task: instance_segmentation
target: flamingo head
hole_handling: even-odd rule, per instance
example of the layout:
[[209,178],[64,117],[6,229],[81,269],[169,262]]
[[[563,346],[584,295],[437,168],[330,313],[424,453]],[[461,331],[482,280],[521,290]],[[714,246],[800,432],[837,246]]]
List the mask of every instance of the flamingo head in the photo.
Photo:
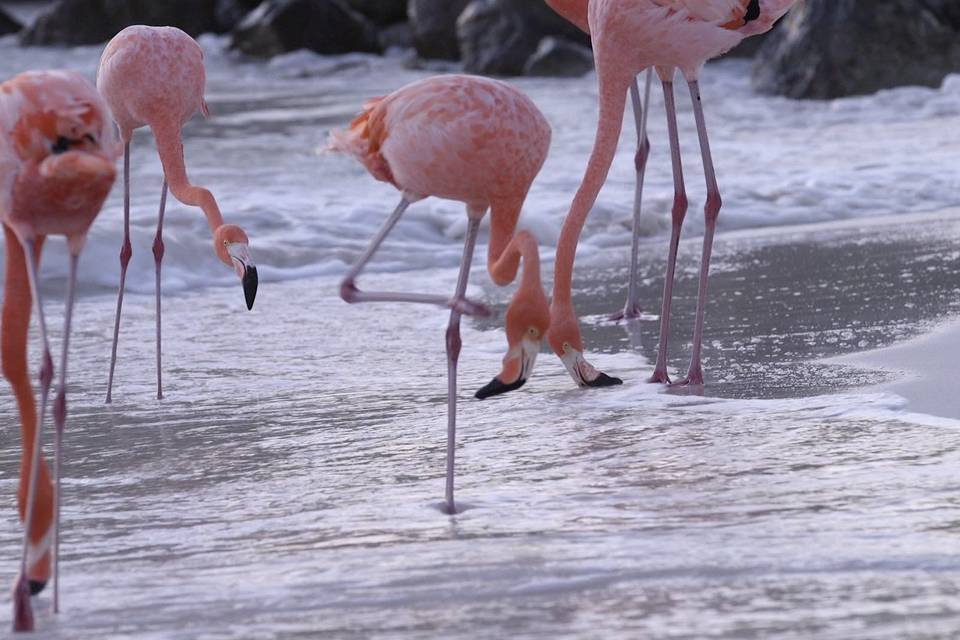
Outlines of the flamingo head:
[[36,233],[48,235],[67,235],[75,252],[79,250],[87,230],[100,210],[116,178],[115,161],[120,152],[109,111],[94,87],[78,73],[58,71],[32,71],[23,73],[0,85],[0,109],[9,108],[14,115],[8,131],[11,155],[20,166],[12,191],[17,210],[36,219],[31,222]]
[[218,227],[214,234],[214,247],[218,257],[228,266],[232,267],[241,280],[248,310],[252,310],[258,289],[258,274],[257,269],[252,260],[249,248],[249,239],[243,229],[235,225],[225,224]]
[[748,14],[751,19],[747,20],[741,31],[746,36],[756,35],[768,32],[797,2],[797,0],[752,0],[748,9]]
[[509,348],[503,360],[503,367],[500,373],[488,384],[475,394],[478,399],[484,399],[518,389],[524,385],[531,375],[544,338],[550,327],[550,313],[548,301],[541,288],[529,291],[520,290],[514,298],[506,314],[506,331]]

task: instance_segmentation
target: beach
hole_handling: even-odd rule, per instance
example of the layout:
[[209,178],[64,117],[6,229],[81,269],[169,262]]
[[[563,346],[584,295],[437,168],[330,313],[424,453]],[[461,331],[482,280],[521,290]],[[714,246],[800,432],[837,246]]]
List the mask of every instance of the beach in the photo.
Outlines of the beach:
[[[937,90],[908,88],[831,103],[798,103],[752,95],[742,62],[710,66],[703,82],[726,201],[711,274],[702,391],[671,390],[644,382],[653,367],[672,193],[660,101],[651,120],[654,143],[640,264],[643,319],[621,325],[604,319],[624,305],[633,181],[629,125],[610,180],[587,226],[573,288],[592,363],[626,381],[620,388],[577,390],[556,357],[545,351],[523,390],[481,403],[472,394],[498,372],[505,347],[502,319],[511,291],[490,283],[479,246],[467,294],[494,306],[496,319],[464,319],[459,385],[458,515],[442,515],[446,398],[443,309],[406,305],[346,305],[337,295],[340,276],[396,203],[397,195],[347,160],[317,152],[330,128],[345,124],[365,98],[431,72],[407,69],[394,57],[289,55],[268,64],[244,64],[223,51],[222,40],[206,37],[213,118],[188,125],[185,149],[192,179],[215,189],[227,219],[246,226],[262,279],[255,308],[247,313],[235,276],[216,262],[202,215],[176,203],[170,207],[164,280],[164,401],[155,400],[152,239],[160,181],[159,163],[147,136],[138,134],[134,155],[134,248],[113,405],[104,405],[123,209],[115,188],[84,253],[72,342],[64,482],[61,613],[53,616],[48,594],[35,599],[39,626],[49,638],[726,638],[951,638],[960,634],[960,414],[949,382],[960,310],[960,140],[944,133],[960,116],[958,76]],[[558,227],[580,179],[595,127],[595,78],[521,81],[554,125],[554,151],[531,194],[522,222],[540,238],[548,288]],[[413,207],[359,286],[441,293],[453,290],[466,220],[459,205],[431,200]],[[702,230],[702,188],[688,104],[681,107],[691,206],[679,261],[670,370],[681,375],[689,357]],[[0,400],[0,553],[0,585],[14,581],[21,529],[13,506],[21,446],[15,406],[7,389]],[[100,49],[22,50],[0,39],[0,69],[5,76],[32,65],[72,65],[92,75]],[[53,344],[59,346],[65,262],[56,239],[48,244],[42,281]],[[9,628],[11,608],[0,605],[0,630]]]

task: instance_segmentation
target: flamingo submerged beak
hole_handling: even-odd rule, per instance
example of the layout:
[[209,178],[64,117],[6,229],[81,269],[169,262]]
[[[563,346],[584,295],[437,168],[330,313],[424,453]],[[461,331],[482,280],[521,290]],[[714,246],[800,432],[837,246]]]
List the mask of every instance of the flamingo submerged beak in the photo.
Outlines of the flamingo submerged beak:
[[481,400],[500,395],[519,389],[523,386],[532,374],[535,363],[540,350],[540,341],[524,338],[521,342],[519,349],[513,349],[508,353],[506,361],[519,356],[521,366],[519,376],[512,383],[504,383],[501,376],[497,376],[488,384],[476,392],[475,397]]
[[248,310],[252,310],[255,300],[258,288],[258,274],[256,266],[252,262],[249,247],[246,243],[230,243],[227,247],[227,251],[234,264],[235,271],[241,279],[246,303]]

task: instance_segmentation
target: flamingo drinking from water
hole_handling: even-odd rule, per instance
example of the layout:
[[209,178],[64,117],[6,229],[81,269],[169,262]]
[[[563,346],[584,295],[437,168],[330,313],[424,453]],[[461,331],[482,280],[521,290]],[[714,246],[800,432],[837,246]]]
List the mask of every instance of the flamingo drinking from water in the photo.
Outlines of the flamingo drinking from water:
[[182,203],[201,208],[213,233],[214,251],[222,262],[235,270],[242,282],[248,309],[252,309],[257,290],[258,274],[250,256],[248,235],[240,227],[225,223],[215,198],[209,190],[191,184],[187,176],[183,157],[182,127],[198,111],[209,114],[204,98],[205,78],[202,49],[188,34],[174,27],[131,26],[123,30],[108,43],[101,57],[97,77],[97,85],[110,107],[124,144],[124,239],[120,254],[121,271],[106,401],[111,401],[127,266],[132,255],[129,230],[130,218],[130,145],[134,129],[148,125],[154,133],[165,177],[162,188],[157,229],[153,247],[155,261],[157,398],[162,398],[161,348],[161,265],[164,254],[162,235],[167,189]]
[[[686,377],[676,384],[703,385],[701,356],[707,284],[713,239],[721,204],[707,133],[698,80],[703,63],[727,51],[749,36],[768,31],[796,0],[588,0],[546,0],[554,9],[592,34],[599,86],[600,112],[596,141],[585,175],[563,227],[557,251],[551,329],[548,342],[580,386],[596,386],[619,382],[602,374],[587,362],[572,298],[572,274],[578,240],[587,217],[609,172],[621,130],[627,91],[641,70],[655,68],[662,82],[666,105],[675,187],[671,238],[662,311],[658,358],[651,381],[669,383],[666,365],[673,281],[681,227],[687,211],[687,199],[684,185],[673,86],[676,69],[680,70],[688,84],[693,103],[707,185],[706,220],[691,363]],[[644,136],[641,132],[641,151],[645,164]],[[638,92],[634,89],[634,102],[639,106]],[[638,204],[642,181],[638,181]]]
[[[107,108],[93,86],[78,74],[63,72],[27,72],[0,84],[0,217],[5,233],[6,265],[2,322],[2,371],[13,389],[20,415],[23,444],[17,506],[25,529],[20,571],[14,594],[14,631],[31,631],[35,625],[29,597],[43,589],[52,573],[54,580],[54,611],[58,609],[57,553],[59,537],[61,443],[66,417],[66,369],[77,265],[86,236],[115,179],[115,163],[119,150]],[[41,452],[41,436],[53,371],[37,275],[41,249],[47,235],[65,235],[70,259],[59,377],[53,411],[55,426],[55,486]],[[36,306],[42,349],[39,418],[27,367],[27,344],[32,304]]]
[[[470,76],[453,75],[422,80],[401,89],[382,99],[371,100],[349,130],[331,135],[331,148],[354,155],[375,178],[395,185],[402,193],[399,205],[342,282],[340,295],[348,302],[393,301],[432,304],[452,309],[446,336],[448,367],[448,427],[445,511],[454,514],[454,458],[456,415],[456,372],[461,347],[460,320],[462,315],[488,315],[485,307],[464,297],[481,218],[491,210],[488,270],[494,282],[504,287],[515,279],[522,258],[524,265],[520,286],[506,312],[507,351],[501,372],[475,395],[481,399],[520,388],[530,376],[542,340],[550,324],[549,306],[540,280],[538,242],[528,230],[515,233],[518,218],[531,185],[546,159],[551,137],[549,124],[531,101],[519,91],[502,82]],[[360,291],[356,279],[410,205],[431,195],[465,203],[469,220],[458,283],[453,296]]]

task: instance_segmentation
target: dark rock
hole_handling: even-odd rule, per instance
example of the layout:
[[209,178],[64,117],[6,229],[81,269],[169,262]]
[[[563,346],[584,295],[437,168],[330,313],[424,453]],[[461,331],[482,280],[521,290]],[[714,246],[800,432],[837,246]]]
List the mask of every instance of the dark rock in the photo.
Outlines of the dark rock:
[[229,32],[234,28],[253,10],[260,4],[261,0],[216,0],[216,17],[220,32]]
[[564,39],[550,36],[543,39],[536,51],[527,62],[524,68],[524,74],[530,76],[579,77],[588,73],[594,69],[594,61],[591,49],[581,44],[575,43]]
[[17,20],[10,16],[0,8],[0,36],[18,32],[22,29],[22,25]]
[[390,25],[407,20],[407,0],[346,0],[348,5],[353,9],[370,19],[374,24],[381,25]]
[[24,26],[17,20],[8,14],[0,6],[0,36],[19,32]]
[[761,92],[799,98],[825,99],[872,93],[882,89],[905,85],[939,86],[947,74],[960,70],[960,34],[952,21],[956,17],[958,0],[884,0],[806,0],[793,9],[780,29],[770,38],[756,58],[753,75],[754,86]]
[[396,47],[407,49],[413,48],[414,44],[412,25],[408,22],[403,22],[390,25],[382,28],[379,35],[379,40],[382,48],[385,50]]
[[426,58],[453,60],[459,59],[460,55],[456,29],[457,19],[468,4],[470,0],[409,0],[408,13],[413,29],[414,44],[419,55]]
[[545,3],[526,0],[473,0],[462,13],[457,24],[457,32],[465,69],[471,72],[498,75],[520,75],[543,38],[552,35],[586,42],[586,35],[551,10]]
[[350,9],[339,0],[265,0],[259,7],[249,14],[233,32],[231,47],[251,56],[268,57],[295,50],[306,49],[322,54],[335,54],[351,52],[381,52],[376,29],[366,18]]
[[919,0],[927,8],[942,22],[950,26],[955,30],[960,31],[960,3],[956,0]]
[[215,0],[91,0],[61,0],[37,18],[33,24],[21,33],[21,43],[25,45],[74,45],[95,44],[107,41],[125,27],[136,24],[176,26],[193,36],[206,32],[215,32],[219,30]]

